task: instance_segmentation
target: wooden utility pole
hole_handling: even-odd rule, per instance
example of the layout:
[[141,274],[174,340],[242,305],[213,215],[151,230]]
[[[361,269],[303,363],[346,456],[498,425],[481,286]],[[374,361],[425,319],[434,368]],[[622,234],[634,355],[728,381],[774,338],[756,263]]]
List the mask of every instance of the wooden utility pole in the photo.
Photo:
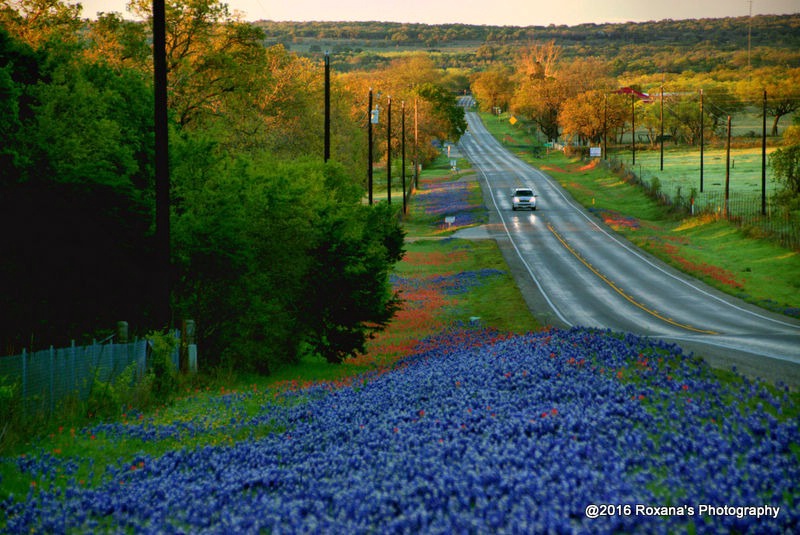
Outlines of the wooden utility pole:
[[153,0],[153,39],[154,85],[155,182],[156,186],[156,243],[158,280],[156,284],[159,289],[157,293],[155,306],[157,323],[161,327],[168,328],[171,323],[171,278],[170,223],[170,184],[168,150],[167,80],[165,0]]
[[403,214],[405,214],[407,210],[406,185],[406,163],[405,158],[406,154],[405,149],[405,103],[403,100],[401,103],[401,151],[402,155],[401,162],[401,170],[403,197]]
[[726,153],[726,161],[725,184],[725,199],[724,203],[725,207],[725,218],[730,218],[729,207],[730,183],[730,166],[731,122],[731,116],[727,116],[727,130]]
[[391,175],[391,105],[392,103],[391,96],[388,97],[387,114],[387,200],[388,204],[391,204],[391,188],[392,184]]
[[704,90],[700,89],[700,192],[704,192],[704,106],[703,91]]
[[660,170],[663,171],[664,159],[664,112],[663,114],[664,98],[663,86],[662,84],[660,94]]
[[327,162],[330,158],[330,77],[330,58],[327,51],[324,58],[324,161]]
[[636,97],[632,92],[631,97],[631,106],[632,140],[632,165],[635,166],[636,154],[636,138],[635,115],[635,101]]
[[761,208],[762,216],[766,216],[766,140],[766,126],[767,104],[767,92],[764,88],[763,94],[762,117],[762,185],[761,192],[762,190]]
[[373,131],[372,126],[373,122],[377,122],[377,118],[372,108],[373,106],[373,92],[372,87],[369,88],[367,121],[368,137],[368,165],[367,169],[368,183],[368,192],[369,204],[373,205]]

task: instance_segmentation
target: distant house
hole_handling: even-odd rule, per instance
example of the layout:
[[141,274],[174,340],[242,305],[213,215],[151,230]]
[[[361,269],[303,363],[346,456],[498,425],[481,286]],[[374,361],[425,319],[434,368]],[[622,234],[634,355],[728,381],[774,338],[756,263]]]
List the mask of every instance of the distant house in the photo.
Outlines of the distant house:
[[641,92],[629,87],[623,87],[614,93],[621,94],[628,94],[636,96],[640,100],[646,103],[652,103],[653,101],[652,97],[645,93]]

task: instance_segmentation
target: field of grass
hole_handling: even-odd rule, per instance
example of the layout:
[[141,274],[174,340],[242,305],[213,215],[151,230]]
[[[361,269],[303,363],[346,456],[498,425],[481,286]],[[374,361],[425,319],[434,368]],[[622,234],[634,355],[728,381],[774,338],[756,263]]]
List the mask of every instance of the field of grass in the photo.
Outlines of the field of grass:
[[[560,151],[541,153],[536,157],[531,149],[531,135],[511,126],[505,118],[483,115],[493,134],[520,157],[546,172],[568,190],[576,200],[593,211],[615,230],[639,246],[672,265],[726,292],[771,310],[800,318],[800,253],[780,246],[768,240],[748,236],[733,224],[713,216],[679,217],[649,198],[641,188],[623,181],[621,177],[600,164],[587,166],[585,161],[567,157]],[[669,160],[665,160],[665,171],[668,167]]]
[[[699,148],[690,149],[683,148],[665,150],[664,161],[664,170],[660,169],[660,154],[658,150],[637,150],[636,165],[632,165],[631,152],[619,152],[612,154],[612,158],[616,158],[645,182],[651,184],[654,178],[658,178],[663,192],[672,199],[680,195],[686,198],[694,194],[696,207],[700,208],[718,201],[725,191],[726,177],[726,152],[722,149],[705,149],[703,159],[703,186],[701,192],[700,177],[700,159]],[[731,196],[740,195],[759,199],[762,191],[762,154],[760,148],[732,148],[728,185]],[[765,178],[767,201],[777,191],[778,185],[772,178],[771,171],[768,166]],[[769,161],[769,154],[775,149],[767,148],[767,166]]]

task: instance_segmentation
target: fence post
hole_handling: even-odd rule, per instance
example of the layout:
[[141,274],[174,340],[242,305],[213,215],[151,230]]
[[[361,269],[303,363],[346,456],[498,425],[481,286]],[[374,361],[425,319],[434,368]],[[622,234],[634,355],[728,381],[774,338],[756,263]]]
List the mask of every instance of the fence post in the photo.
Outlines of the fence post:
[[49,349],[49,364],[50,372],[49,376],[50,398],[50,417],[54,412],[54,378],[55,356],[55,350],[52,344]]
[[70,392],[79,391],[77,383],[77,377],[75,367],[76,353],[76,349],[75,340],[71,340],[70,347],[70,361],[69,365],[70,371],[70,375],[69,388]]
[[183,321],[182,327],[181,348],[180,367],[181,371],[187,371],[194,374],[197,370],[197,349],[195,337],[196,333],[196,325],[194,319],[187,319]]
[[25,416],[27,412],[27,401],[28,397],[27,390],[27,353],[26,348],[23,348],[21,356],[22,360],[22,384],[23,416]]
[[117,321],[117,343],[124,344],[128,342],[128,337],[129,331],[128,326],[128,322],[124,321]]

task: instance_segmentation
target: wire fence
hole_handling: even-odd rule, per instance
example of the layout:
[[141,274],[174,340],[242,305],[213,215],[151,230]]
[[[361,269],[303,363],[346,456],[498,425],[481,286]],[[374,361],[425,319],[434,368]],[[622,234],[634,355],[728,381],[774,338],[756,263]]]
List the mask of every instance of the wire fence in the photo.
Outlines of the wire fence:
[[[135,377],[140,378],[144,376],[148,362],[148,340],[137,340],[127,343],[111,343],[95,342],[86,346],[71,345],[65,348],[52,348],[31,352],[24,351],[19,355],[0,357],[0,384],[16,384],[19,389],[25,414],[42,413],[53,414],[59,402],[71,396],[86,401],[96,380],[105,383],[113,381],[133,365]],[[172,355],[173,365],[178,366],[179,354],[177,350]]]
[[[715,189],[702,192],[669,183],[665,184],[660,181],[657,174],[645,171],[637,173],[627,168],[625,174],[625,180],[641,185],[650,196],[657,199],[661,203],[690,216],[709,216],[730,221],[754,236],[772,240],[789,249],[800,250],[800,215],[776,203],[768,196],[762,197],[761,193],[732,190],[726,195],[724,190]],[[617,160],[611,160],[609,165],[618,169],[624,168],[624,162]]]

